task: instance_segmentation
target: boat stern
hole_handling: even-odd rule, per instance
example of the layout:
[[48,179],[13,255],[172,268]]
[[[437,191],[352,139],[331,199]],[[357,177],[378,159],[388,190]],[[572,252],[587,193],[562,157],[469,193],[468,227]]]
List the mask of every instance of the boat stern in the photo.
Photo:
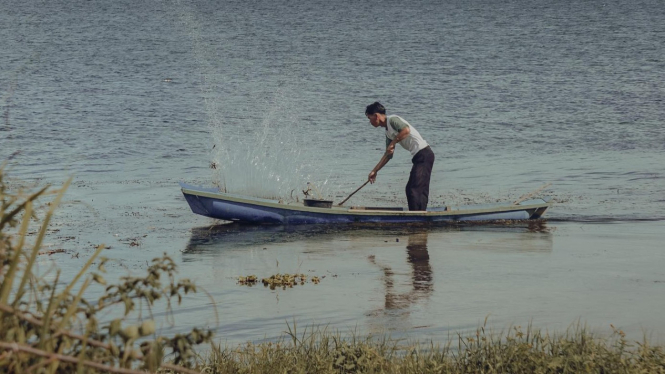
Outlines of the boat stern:
[[[551,197],[546,197],[522,202],[518,205],[542,205],[538,207],[531,209],[527,209],[526,211],[529,215],[530,220],[542,218],[546,211],[552,204]],[[545,203],[545,205],[542,204]]]

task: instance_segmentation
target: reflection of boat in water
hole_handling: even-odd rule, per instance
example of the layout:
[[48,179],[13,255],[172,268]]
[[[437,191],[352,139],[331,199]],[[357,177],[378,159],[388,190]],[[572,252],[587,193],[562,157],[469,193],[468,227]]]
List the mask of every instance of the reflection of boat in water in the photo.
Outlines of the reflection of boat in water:
[[548,198],[539,198],[523,201],[517,204],[510,202],[429,208],[425,211],[406,211],[402,208],[392,207],[323,207],[307,206],[302,202],[293,202],[287,203],[282,201],[248,197],[220,192],[216,189],[197,187],[181,183],[182,191],[190,207],[194,213],[209,217],[230,221],[235,221],[258,224],[326,224],[363,222],[376,223],[412,223],[509,220],[531,220],[541,218],[552,203]]
[[[461,232],[477,232],[487,237],[487,233],[508,234],[507,238],[512,238],[512,245],[515,249],[540,247],[544,246],[551,251],[551,240],[542,241],[544,237],[522,236],[531,233],[548,233],[549,229],[545,220],[520,221],[486,223],[462,222],[446,225],[414,224],[407,227],[399,225],[389,225],[370,223],[333,224],[311,225],[247,225],[239,223],[224,223],[192,228],[190,238],[184,252],[189,253],[198,253],[210,250],[216,251],[221,249],[300,241],[315,237],[319,240],[323,241],[340,237],[357,237],[382,235],[386,234],[386,230],[395,235],[411,235],[415,232],[425,232],[431,234]],[[428,239],[425,235],[425,246]],[[521,240],[526,243],[519,244]],[[496,235],[490,236],[496,239]],[[517,236],[513,234],[522,234]]]

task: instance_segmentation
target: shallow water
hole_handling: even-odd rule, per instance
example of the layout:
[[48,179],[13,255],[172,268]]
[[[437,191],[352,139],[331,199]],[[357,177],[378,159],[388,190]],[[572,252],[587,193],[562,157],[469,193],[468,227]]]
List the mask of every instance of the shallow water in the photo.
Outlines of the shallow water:
[[[344,331],[369,332],[441,340],[454,333],[475,330],[487,316],[491,326],[505,328],[512,324],[526,326],[529,322],[561,332],[578,319],[596,330],[609,329],[610,323],[641,336],[641,330],[660,333],[662,319],[656,311],[665,306],[662,296],[665,279],[661,264],[665,258],[659,245],[662,229],[638,224],[620,224],[632,234],[615,234],[616,224],[563,224],[438,228],[309,229],[304,232],[296,228],[204,227],[194,230],[182,258],[184,263],[203,263],[191,275],[200,280],[217,301],[222,315],[221,336],[232,341],[249,340],[274,336],[285,329],[285,322],[327,326]],[[235,284],[239,268],[243,275],[267,276],[277,273],[302,273],[321,277],[321,283],[273,290],[260,285],[249,288]],[[185,307],[179,317],[185,322],[200,312],[195,304],[191,313]]]
[[[562,329],[578,320],[606,330],[611,322],[639,339],[643,328],[662,337],[665,326],[657,311],[662,309],[665,190],[664,72],[665,4],[647,0],[572,3],[550,2],[384,2],[360,8],[352,2],[118,2],[5,1],[0,4],[0,109],[0,160],[11,159],[7,170],[14,186],[62,182],[71,175],[74,181],[45,241],[47,249],[66,248],[67,253],[41,258],[44,269],[54,262],[71,275],[98,244],[107,243],[106,256],[118,259],[110,277],[140,271],[149,260],[166,252],[178,261],[183,276],[195,278],[218,302],[221,338],[231,343],[275,337],[291,320],[370,332],[383,330],[415,338],[438,338],[477,327],[487,315],[497,327],[532,322],[538,327]],[[219,226],[220,222],[191,214],[176,182],[215,185],[252,195],[291,197],[312,182],[337,202],[361,185],[383,151],[382,131],[372,129],[362,111],[376,99],[411,122],[431,144],[436,155],[431,194],[432,205],[514,199],[551,182],[545,193],[556,199],[544,228],[514,227],[363,228],[262,228]],[[410,166],[408,153],[398,148],[394,159],[380,172],[378,182],[361,190],[351,202],[407,205],[403,193]],[[320,283],[282,291],[237,286],[234,278],[253,273],[260,276],[296,270],[326,277]],[[207,296],[201,293],[177,312],[176,332],[200,323],[215,324]]]

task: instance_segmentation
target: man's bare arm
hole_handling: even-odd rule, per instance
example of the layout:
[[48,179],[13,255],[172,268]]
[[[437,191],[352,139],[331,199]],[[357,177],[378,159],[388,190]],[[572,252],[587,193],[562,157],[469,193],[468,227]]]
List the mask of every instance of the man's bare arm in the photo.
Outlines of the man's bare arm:
[[393,156],[396,144],[405,138],[410,134],[410,130],[408,126],[403,128],[387,147],[385,152],[383,156],[379,162],[369,174],[368,179],[371,184],[375,182],[378,171],[382,169],[388,162]]

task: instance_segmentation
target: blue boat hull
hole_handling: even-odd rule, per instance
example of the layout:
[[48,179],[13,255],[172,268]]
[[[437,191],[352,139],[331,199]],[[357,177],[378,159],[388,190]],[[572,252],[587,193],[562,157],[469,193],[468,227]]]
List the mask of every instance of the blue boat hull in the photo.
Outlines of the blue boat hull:
[[517,205],[511,203],[432,208],[422,212],[387,210],[380,210],[380,208],[353,208],[343,207],[323,208],[307,207],[300,203],[285,204],[279,201],[244,197],[236,195],[221,193],[215,190],[181,184],[183,193],[190,207],[194,213],[217,219],[258,224],[320,224],[353,223],[413,223],[514,220],[540,219],[551,203],[543,198],[523,202]]

